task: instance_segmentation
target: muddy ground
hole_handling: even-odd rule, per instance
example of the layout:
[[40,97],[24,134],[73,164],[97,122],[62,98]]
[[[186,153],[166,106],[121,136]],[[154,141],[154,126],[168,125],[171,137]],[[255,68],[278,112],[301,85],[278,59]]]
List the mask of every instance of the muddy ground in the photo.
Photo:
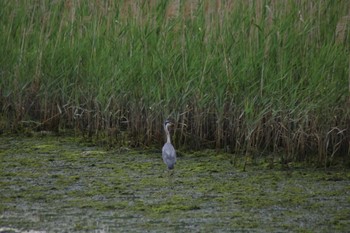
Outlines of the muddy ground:
[[342,167],[328,168],[310,168],[310,166],[292,165],[287,170],[277,166],[270,168],[262,163],[248,165],[245,172],[240,165],[233,163],[232,155],[207,152],[179,153],[178,161],[173,173],[169,173],[162,161],[160,149],[150,150],[108,149],[81,142],[75,137],[10,137],[0,136],[0,232],[38,231],[43,232],[172,232],[323,232],[347,232],[350,228],[350,169]]

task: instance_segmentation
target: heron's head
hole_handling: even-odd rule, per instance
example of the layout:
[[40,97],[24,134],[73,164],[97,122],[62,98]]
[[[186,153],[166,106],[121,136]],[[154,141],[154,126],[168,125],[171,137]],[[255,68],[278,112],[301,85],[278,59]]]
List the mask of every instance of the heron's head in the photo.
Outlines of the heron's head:
[[165,119],[164,126],[164,127],[171,126],[175,125],[168,119],[166,121]]

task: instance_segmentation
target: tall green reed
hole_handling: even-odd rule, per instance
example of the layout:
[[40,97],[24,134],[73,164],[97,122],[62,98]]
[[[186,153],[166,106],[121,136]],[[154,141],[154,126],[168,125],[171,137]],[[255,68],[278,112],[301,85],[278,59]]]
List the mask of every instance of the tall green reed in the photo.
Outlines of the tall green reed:
[[161,1],[87,2],[83,1],[44,1],[40,3],[33,1],[1,1],[0,51],[4,55],[0,57],[1,76],[0,87],[2,117],[8,121],[2,125],[17,131],[27,122],[34,122],[33,130],[58,130],[71,127],[90,137],[110,138],[109,142],[134,146],[160,144],[163,138],[162,121],[169,116],[177,122],[174,137],[175,145],[187,148],[213,148],[250,153],[269,151],[278,152],[285,159],[307,159],[314,155],[321,161],[325,161],[335,154],[349,154],[349,40],[344,36],[349,29],[346,19],[349,3],[345,1],[284,1],[218,1],[214,4],[209,1],[172,1],[168,3]]

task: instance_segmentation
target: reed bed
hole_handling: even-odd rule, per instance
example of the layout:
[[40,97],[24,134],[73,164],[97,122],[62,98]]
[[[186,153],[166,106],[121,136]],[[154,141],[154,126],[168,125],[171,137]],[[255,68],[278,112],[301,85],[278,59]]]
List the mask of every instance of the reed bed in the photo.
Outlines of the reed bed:
[[350,151],[350,52],[350,2],[345,0],[338,1],[298,0],[227,1],[223,0],[211,1],[188,0],[184,1],[87,1],[77,0],[55,1],[19,1],[2,0],[0,4],[0,94],[1,118],[0,127],[22,133],[24,129],[59,131],[73,129],[87,137],[103,139],[114,145],[142,146],[159,145],[163,142],[162,121],[170,117],[175,121],[174,142],[178,148],[191,149],[211,148],[222,149],[232,152],[259,153],[271,153],[285,160],[303,160],[314,159],[324,162],[336,155],[348,155]]

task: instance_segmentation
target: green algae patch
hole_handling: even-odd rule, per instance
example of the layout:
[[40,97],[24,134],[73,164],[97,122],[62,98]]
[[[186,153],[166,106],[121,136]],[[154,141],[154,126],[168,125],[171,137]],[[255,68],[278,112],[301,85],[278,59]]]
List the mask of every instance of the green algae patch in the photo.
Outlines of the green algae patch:
[[248,163],[244,172],[240,163],[232,163],[232,155],[209,151],[180,154],[174,171],[169,172],[161,160],[161,150],[152,151],[128,150],[110,150],[81,143],[76,138],[48,136],[27,138],[1,137],[0,166],[0,227],[27,230],[38,230],[50,232],[119,231],[131,231],[135,232],[154,231],[226,231],[298,232],[346,232],[350,226],[349,216],[350,204],[350,170],[342,167],[327,169],[304,168],[299,164],[286,170],[276,167],[271,169],[262,162]]

